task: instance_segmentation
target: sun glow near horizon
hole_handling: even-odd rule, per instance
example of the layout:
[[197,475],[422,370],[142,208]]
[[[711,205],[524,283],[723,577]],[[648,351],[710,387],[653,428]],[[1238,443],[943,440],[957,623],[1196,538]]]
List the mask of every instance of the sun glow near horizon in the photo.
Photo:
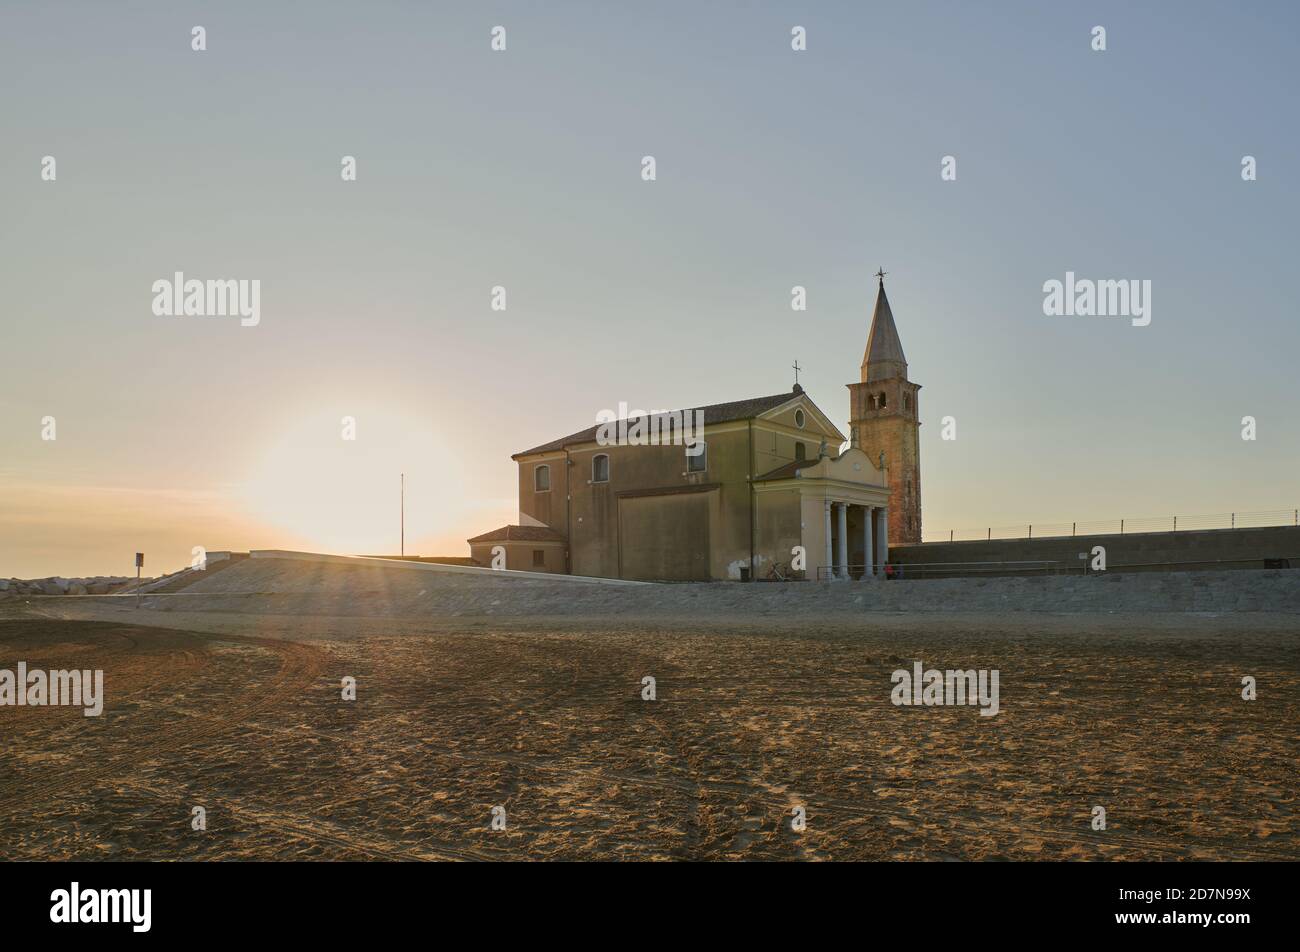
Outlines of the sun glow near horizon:
[[296,417],[278,432],[235,492],[250,518],[272,529],[285,532],[323,551],[346,553],[396,553],[399,547],[401,518],[401,477],[405,472],[406,488],[405,522],[408,553],[414,540],[442,534],[466,515],[469,486],[458,457],[425,418],[372,405],[345,412],[315,410]]

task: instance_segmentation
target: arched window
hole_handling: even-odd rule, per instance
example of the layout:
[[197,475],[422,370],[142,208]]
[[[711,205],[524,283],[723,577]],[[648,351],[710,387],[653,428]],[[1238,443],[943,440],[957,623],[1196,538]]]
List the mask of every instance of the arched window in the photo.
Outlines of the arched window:
[[887,407],[887,400],[885,392],[881,392],[879,396],[879,408],[883,409]]
[[592,483],[608,482],[609,478],[609,456],[606,454],[599,454],[593,457],[592,464]]
[[906,412],[911,409],[911,403],[909,394],[905,392],[903,395],[903,408]]
[[801,461],[806,459],[806,452],[805,443],[796,440],[794,452],[794,457],[796,461]]
[[535,467],[534,474],[535,492],[546,492],[550,490],[550,467],[546,464],[542,464]]

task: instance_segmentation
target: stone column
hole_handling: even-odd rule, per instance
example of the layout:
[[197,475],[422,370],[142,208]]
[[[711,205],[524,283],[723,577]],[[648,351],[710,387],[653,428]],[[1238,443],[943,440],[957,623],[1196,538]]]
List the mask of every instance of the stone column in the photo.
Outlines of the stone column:
[[847,537],[847,513],[848,505],[845,501],[836,504],[838,508],[837,520],[838,528],[838,567],[837,575],[842,580],[849,580]]
[[825,564],[829,573],[833,565],[832,554],[832,531],[831,504],[830,500],[824,500],[825,520]]
[[875,562],[873,546],[873,527],[872,523],[875,516],[875,507],[864,506],[863,532],[864,536],[864,579],[875,574]]
[[883,579],[884,569],[883,560],[881,556],[881,541],[883,535],[880,522],[882,511],[882,507],[873,507],[873,556],[875,564],[875,574]]
[[888,507],[880,507],[877,511],[878,518],[877,533],[877,558],[882,574],[885,563],[889,561],[888,552]]

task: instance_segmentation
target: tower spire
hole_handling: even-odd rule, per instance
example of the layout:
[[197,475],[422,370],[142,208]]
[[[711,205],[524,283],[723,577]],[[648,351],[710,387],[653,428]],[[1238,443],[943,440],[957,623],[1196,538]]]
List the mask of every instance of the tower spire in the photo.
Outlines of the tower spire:
[[883,278],[887,273],[880,269],[877,273],[879,284],[868,340],[861,368],[861,378],[863,382],[895,377],[907,377],[907,364],[887,296],[883,286]]

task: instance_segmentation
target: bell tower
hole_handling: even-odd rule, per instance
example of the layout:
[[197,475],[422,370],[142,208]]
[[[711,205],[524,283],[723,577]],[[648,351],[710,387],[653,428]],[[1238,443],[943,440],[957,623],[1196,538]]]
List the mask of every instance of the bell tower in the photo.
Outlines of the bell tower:
[[879,286],[864,358],[861,367],[861,382],[849,384],[852,442],[866,452],[876,465],[883,452],[890,488],[888,512],[890,542],[902,544],[921,542],[921,491],[919,467],[919,438],[918,385],[908,379],[907,364],[883,284],[885,272],[877,272]]

